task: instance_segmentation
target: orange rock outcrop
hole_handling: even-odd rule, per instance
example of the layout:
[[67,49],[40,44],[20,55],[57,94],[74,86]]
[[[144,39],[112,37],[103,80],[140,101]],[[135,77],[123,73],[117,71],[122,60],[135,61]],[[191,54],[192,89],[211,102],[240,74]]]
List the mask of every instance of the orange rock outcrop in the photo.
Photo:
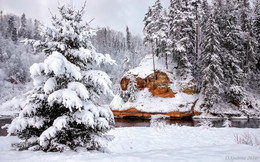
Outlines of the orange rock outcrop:
[[[133,76],[135,77],[137,82],[137,86],[138,90],[143,90],[144,88],[148,88],[150,92],[151,92],[153,96],[164,97],[169,97],[173,98],[175,95],[175,94],[169,87],[170,83],[171,84],[170,80],[166,74],[158,71],[153,74],[150,75],[145,78],[144,79],[139,77],[136,75]],[[125,76],[121,81],[120,86],[121,84],[121,88],[124,92],[127,88],[127,86],[130,80],[130,79],[127,78]]]
[[181,118],[190,117],[195,115],[199,115],[201,113],[192,110],[187,112],[170,112],[166,113],[156,112],[143,112],[138,110],[134,108],[129,108],[131,109],[121,110],[123,111],[116,110],[112,110],[114,115],[116,118],[133,117],[143,118],[146,119],[151,117],[151,115],[156,115],[161,114],[159,115],[164,115],[168,116],[172,118]]
[[[154,96],[166,98],[167,97],[174,98],[176,93],[173,92],[170,87],[169,87],[172,83],[166,73],[158,71],[155,72],[144,78],[141,78],[136,75],[133,76],[135,77],[137,84],[137,90],[140,91],[145,89],[143,88],[148,88],[152,95]],[[164,113],[160,112],[145,112],[138,110],[135,108],[131,108],[124,110],[114,110],[112,109],[114,116],[118,118],[130,117],[149,118],[152,116],[150,115],[155,115],[159,114],[168,116],[172,118],[181,118],[190,117],[195,115],[199,115],[200,113],[193,110],[194,105],[195,106],[196,102],[197,101],[195,101],[190,111],[184,112],[178,112],[180,111]],[[195,94],[195,87],[193,84],[193,80],[186,84],[188,88],[184,89],[183,92],[189,95]],[[130,81],[127,77],[123,77],[120,83],[121,87],[123,91],[127,90],[127,87]],[[180,108],[184,107],[184,105],[180,104],[179,106]]]

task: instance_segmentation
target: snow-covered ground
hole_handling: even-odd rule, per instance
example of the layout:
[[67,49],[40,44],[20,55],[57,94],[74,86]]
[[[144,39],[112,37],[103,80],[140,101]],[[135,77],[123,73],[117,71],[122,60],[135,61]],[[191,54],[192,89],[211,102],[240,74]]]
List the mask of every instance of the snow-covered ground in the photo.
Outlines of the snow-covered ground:
[[0,137],[0,162],[21,161],[26,161],[30,162],[35,161],[39,162],[43,161],[68,162],[82,161],[111,162],[145,162],[153,161],[157,162],[164,161],[185,161],[204,162],[237,161],[253,161],[255,162],[260,161],[260,145],[256,146],[245,145],[236,143],[235,136],[242,136],[245,134],[250,134],[260,139],[260,129],[242,128],[244,129],[234,128],[211,128],[207,129],[202,127],[181,127],[174,125],[173,126],[159,127],[133,127],[117,128],[109,132],[109,134],[115,136],[114,140],[107,145],[107,151],[103,153],[95,151],[89,152],[83,149],[76,152],[71,151],[63,153],[47,153],[40,151],[35,152],[27,151],[17,151],[11,150],[11,144],[18,141],[18,137]]
[[[192,95],[188,95],[184,93],[177,93],[174,98],[175,99],[171,98],[153,97],[151,93],[148,89],[149,88],[145,88],[144,90],[136,92],[136,100],[133,102],[124,102],[120,95],[116,95],[110,105],[110,107],[114,110],[123,110],[131,108],[135,108],[140,111],[149,112],[163,112],[161,113],[173,112],[177,111],[181,112],[185,112],[190,111],[194,101],[196,100],[196,94]],[[184,105],[186,106],[180,108],[179,105]]]

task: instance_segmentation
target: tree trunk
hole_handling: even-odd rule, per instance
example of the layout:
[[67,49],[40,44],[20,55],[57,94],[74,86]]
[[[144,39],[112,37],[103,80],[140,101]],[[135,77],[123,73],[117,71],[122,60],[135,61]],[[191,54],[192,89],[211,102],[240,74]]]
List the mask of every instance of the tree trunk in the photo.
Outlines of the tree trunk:
[[198,33],[199,35],[198,30],[198,23],[196,23],[196,61],[198,58],[198,45],[199,43],[198,42],[199,38]]
[[154,80],[156,77],[155,70],[155,66],[154,53],[154,45],[152,41],[152,50],[153,64],[154,76]]
[[246,50],[246,61],[245,59],[246,63],[245,67],[246,65],[245,69],[245,72],[248,73],[249,69],[249,43],[250,45],[249,41],[249,37],[248,40]]
[[166,65],[166,69],[168,70],[168,62],[167,64],[168,60],[167,62],[168,58],[167,51],[166,53],[165,61]]
[[199,42],[199,33],[198,18],[198,5],[196,2],[196,52],[195,50],[196,54],[196,59],[198,62],[198,56],[199,58],[198,54]]

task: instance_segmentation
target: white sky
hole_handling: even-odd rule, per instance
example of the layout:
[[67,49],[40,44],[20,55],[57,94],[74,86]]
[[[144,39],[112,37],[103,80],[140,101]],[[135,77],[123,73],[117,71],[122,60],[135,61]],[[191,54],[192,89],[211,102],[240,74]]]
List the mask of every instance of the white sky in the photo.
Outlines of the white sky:
[[[112,29],[124,32],[127,24],[130,30],[134,34],[138,34],[142,36],[143,22],[144,15],[148,11],[148,7],[154,4],[155,0],[87,0],[86,12],[84,18],[85,21],[90,21],[93,17],[95,20],[90,24],[94,27],[98,26],[101,27],[108,26]],[[49,10],[50,9],[53,14],[57,14],[57,10],[58,2],[61,4],[73,4],[78,10],[84,4],[85,0],[24,0],[0,0],[0,10],[2,10],[4,14],[13,13],[19,15],[25,14],[27,18],[38,19],[43,23],[49,25],[51,21],[51,16]],[[162,4],[167,8],[168,8],[170,0],[161,0]]]

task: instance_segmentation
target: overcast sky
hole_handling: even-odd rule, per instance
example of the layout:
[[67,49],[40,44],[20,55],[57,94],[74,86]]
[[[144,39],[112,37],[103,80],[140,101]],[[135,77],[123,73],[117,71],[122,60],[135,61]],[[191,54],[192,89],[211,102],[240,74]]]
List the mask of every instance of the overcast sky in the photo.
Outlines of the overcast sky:
[[[93,17],[95,20],[90,24],[94,27],[98,26],[101,27],[108,26],[113,29],[124,32],[127,24],[130,30],[133,34],[137,34],[142,35],[143,23],[144,14],[148,11],[148,7],[154,4],[155,0],[87,0],[86,12],[84,17],[85,21],[90,21]],[[45,24],[50,25],[51,17],[49,10],[50,9],[52,13],[57,14],[57,10],[58,2],[57,0],[0,0],[0,8],[5,14],[9,13],[13,13],[19,15],[25,14],[27,18],[37,19]],[[59,4],[73,4],[78,10],[83,5],[85,0],[59,0]],[[170,0],[160,0],[164,6],[168,8]]]

